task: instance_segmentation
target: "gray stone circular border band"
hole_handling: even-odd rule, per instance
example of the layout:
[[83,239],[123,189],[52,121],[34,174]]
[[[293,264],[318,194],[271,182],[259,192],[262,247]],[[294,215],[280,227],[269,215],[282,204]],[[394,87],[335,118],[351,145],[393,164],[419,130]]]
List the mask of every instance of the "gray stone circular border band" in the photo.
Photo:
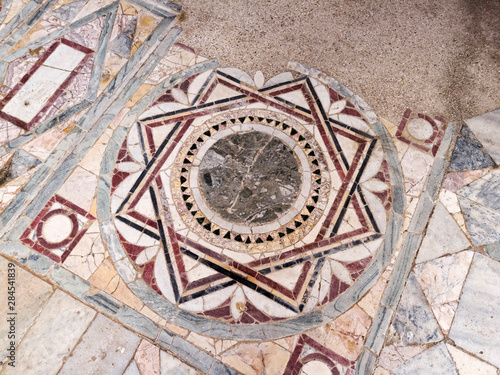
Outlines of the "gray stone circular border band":
[[[114,132],[104,154],[97,197],[98,204],[105,204],[97,211],[102,237],[120,275],[134,293],[150,308],[168,321],[172,323],[201,334],[218,338],[251,341],[277,339],[296,334],[331,321],[353,306],[374,284],[389,262],[395,248],[403,221],[404,201],[403,177],[396,150],[389,134],[375,114],[362,99],[335,80],[318,71],[294,62],[289,62],[289,68],[318,80],[335,90],[351,101],[356,108],[360,111],[371,126],[380,140],[389,165],[391,185],[393,194],[393,211],[390,215],[384,242],[371,263],[355,283],[341,295],[322,308],[303,315],[280,322],[255,325],[230,324],[202,317],[180,309],[156,293],[141,279],[136,280],[136,272],[126,255],[119,241],[116,229],[112,221],[110,209],[111,174],[120,147],[129,130],[119,126]],[[129,111],[134,113],[139,110],[135,106]]]

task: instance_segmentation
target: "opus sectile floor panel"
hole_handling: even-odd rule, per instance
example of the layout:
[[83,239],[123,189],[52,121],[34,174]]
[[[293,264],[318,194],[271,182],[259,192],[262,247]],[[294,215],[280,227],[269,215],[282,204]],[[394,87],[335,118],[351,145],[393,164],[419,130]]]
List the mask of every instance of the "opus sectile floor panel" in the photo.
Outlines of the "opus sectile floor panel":
[[406,111],[398,125],[379,118],[363,100],[335,80],[298,62],[290,62],[285,73],[266,78],[259,70],[252,76],[236,68],[222,68],[177,41],[179,5],[163,1],[5,1],[1,10],[0,44],[0,235],[0,272],[2,289],[0,374],[331,374],[338,375],[365,374],[499,374],[500,300],[500,197],[500,111],[495,111],[457,124],[438,117]]

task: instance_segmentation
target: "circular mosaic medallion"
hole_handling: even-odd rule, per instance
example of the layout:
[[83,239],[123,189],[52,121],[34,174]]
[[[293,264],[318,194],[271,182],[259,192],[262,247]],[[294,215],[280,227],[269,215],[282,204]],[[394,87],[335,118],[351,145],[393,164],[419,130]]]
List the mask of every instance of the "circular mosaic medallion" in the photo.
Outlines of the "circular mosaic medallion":
[[202,332],[216,337],[237,338],[256,337],[254,331],[241,331],[241,327],[256,324],[285,324],[286,329],[274,331],[276,337],[303,331],[328,319],[328,313],[312,320],[301,316],[324,310],[336,301],[347,308],[379,271],[384,268],[392,247],[383,245],[387,227],[393,226],[393,182],[386,156],[389,137],[376,122],[376,116],[342,95],[346,89],[338,91],[310,76],[284,82],[277,80],[259,89],[217,69],[195,75],[162,95],[126,134],[116,133],[114,142],[121,145],[119,150],[108,148],[106,159],[115,158],[113,172],[103,165],[101,178],[110,180],[109,190],[99,189],[102,196],[107,190],[110,211],[100,210],[100,221],[111,249],[122,248],[110,251],[120,273],[135,293],[160,315],[168,305],[167,320],[178,315],[175,323],[195,331],[202,321],[210,326]]
[[330,188],[330,178],[324,156],[313,137],[303,126],[288,118],[262,110],[256,113],[267,117],[255,117],[255,111],[239,112],[239,118],[231,118],[231,112],[208,121],[194,131],[184,143],[176,157],[172,171],[172,192],[177,211],[186,215],[184,221],[197,235],[213,244],[234,250],[248,252],[277,250],[297,242],[310,232],[326,206],[325,192]]

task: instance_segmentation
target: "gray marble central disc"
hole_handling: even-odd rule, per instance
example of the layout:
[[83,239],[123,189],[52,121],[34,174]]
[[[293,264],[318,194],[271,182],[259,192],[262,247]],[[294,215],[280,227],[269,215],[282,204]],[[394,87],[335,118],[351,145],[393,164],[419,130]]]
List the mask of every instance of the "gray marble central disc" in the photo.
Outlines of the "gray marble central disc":
[[200,190],[208,206],[225,220],[235,223],[248,225],[253,224],[263,224],[274,221],[287,212],[293,204],[299,194],[302,182],[302,170],[293,150],[280,139],[272,135],[257,131],[251,131],[232,134],[217,141],[204,155],[200,166],[199,179]]

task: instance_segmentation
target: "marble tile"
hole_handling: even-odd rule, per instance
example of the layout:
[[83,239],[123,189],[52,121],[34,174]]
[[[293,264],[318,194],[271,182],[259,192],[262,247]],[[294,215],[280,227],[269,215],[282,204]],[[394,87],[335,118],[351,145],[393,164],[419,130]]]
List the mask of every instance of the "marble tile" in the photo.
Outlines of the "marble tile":
[[500,169],[490,171],[492,172],[483,177],[458,190],[457,194],[458,194],[492,209],[500,212],[500,194],[497,193],[500,191]]
[[348,360],[355,360],[361,352],[366,335],[371,324],[371,319],[360,307],[354,306],[331,323],[314,330],[308,331],[308,335],[329,349],[334,351]]
[[387,370],[382,367],[377,367],[375,370],[374,374],[372,375],[391,375],[391,373]]
[[467,238],[456,222],[440,201],[439,201],[434,208],[434,212],[429,222],[426,233],[419,250],[416,260],[419,263],[442,256],[442,255],[454,253],[468,248],[470,244]]
[[425,346],[421,345],[411,346],[400,346],[390,345],[383,348],[378,360],[378,364],[384,368],[389,370],[393,370],[406,362],[411,359],[425,350]]
[[57,194],[80,207],[86,211],[90,210],[92,203],[94,199],[97,186],[97,176],[87,171],[80,167],[76,167],[75,169],[58,191]]
[[[30,78],[26,83],[14,96],[3,109],[4,112],[25,122],[30,123],[46,104],[50,98],[56,91],[61,84],[69,77],[71,71],[67,71],[52,67],[45,66],[41,66]],[[78,51],[74,50],[77,54],[78,52],[83,59],[84,54]]]
[[466,251],[429,261],[418,265],[414,268],[414,272],[430,305],[433,312],[444,333],[448,333],[456,310],[464,282],[466,278],[473,255],[473,251]]
[[[53,292],[52,286],[44,281],[34,276],[34,275],[18,266],[15,266],[15,287],[17,297],[15,311],[17,313],[16,320],[16,330],[17,342],[23,337],[38,315]],[[5,286],[0,289],[0,299],[3,301],[8,301],[8,290],[6,286],[8,285],[8,265],[10,262],[0,255],[0,285]],[[0,336],[6,342],[10,325],[2,323],[0,326]],[[9,310],[9,305],[6,303],[2,303],[0,307],[0,314],[7,319]],[[3,350],[0,354],[0,362],[4,361],[7,355],[7,351]]]
[[500,164],[500,109],[473,118],[465,121],[470,129],[482,144],[488,153],[493,159],[497,165]]
[[457,345],[474,355],[500,368],[500,357],[497,352],[500,345],[500,263],[480,254],[476,253],[468,276],[463,288],[462,296],[460,300],[457,312],[450,331],[449,336]]
[[378,310],[380,303],[381,298],[387,284],[387,281],[381,277],[380,277],[376,284],[372,287],[365,297],[364,297],[358,302],[358,306],[362,308],[372,319]]
[[140,338],[122,326],[112,321],[103,315],[99,314],[82,337],[81,341],[76,347],[58,374],[64,375],[81,374],[80,375],[101,373],[121,375],[124,371],[132,358],[136,349],[139,344]]
[[444,343],[441,343],[434,346],[400,366],[393,371],[395,375],[458,375],[456,368],[448,352]]
[[500,243],[493,243],[495,244],[490,244],[485,246],[484,249],[487,254],[494,259],[500,261]]
[[459,197],[459,202],[462,209],[466,224],[468,230],[472,241],[475,246],[483,245],[500,241],[500,212],[492,210],[468,199]]
[[402,346],[431,343],[440,341],[443,337],[437,322],[414,274],[412,272],[409,276],[393,321],[390,327],[387,342],[398,346]]
[[497,369],[493,366],[476,358],[465,352],[449,344],[445,344],[452,358],[456,365],[458,371],[458,375],[467,375],[471,374],[478,375],[498,375]]
[[137,363],[134,361],[132,361],[123,374],[124,375],[141,375],[138,368]]
[[134,358],[137,365],[141,374],[156,375],[160,375],[160,351],[158,347],[145,340],[142,340],[135,354]]
[[31,328],[17,348],[17,362],[16,367],[5,366],[0,374],[45,374],[49,375],[57,373],[61,366],[65,357],[69,355],[95,316],[96,312],[58,289],[49,300]]
[[405,178],[405,189],[407,194],[413,196],[419,196],[423,188],[432,165],[434,159],[430,156],[414,148],[410,147],[401,161],[401,165],[403,169],[403,173]]
[[160,351],[160,365],[161,363],[160,371],[160,375],[201,375],[201,373],[186,364],[177,358],[168,353],[164,351]]
[[238,370],[242,375],[258,375],[262,374],[269,375],[282,375],[291,353],[282,348],[282,347],[271,342],[266,343],[241,344],[230,349],[222,354],[222,362]]
[[453,171],[462,171],[496,166],[494,162],[474,135],[465,124],[461,130],[461,135],[458,139],[450,162],[449,169]]

